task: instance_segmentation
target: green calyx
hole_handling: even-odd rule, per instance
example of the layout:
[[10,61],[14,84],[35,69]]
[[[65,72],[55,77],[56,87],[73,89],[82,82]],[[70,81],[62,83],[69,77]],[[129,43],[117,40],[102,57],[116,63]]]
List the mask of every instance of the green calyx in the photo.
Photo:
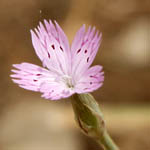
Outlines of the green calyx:
[[119,150],[117,146],[116,146],[111,138],[107,132],[103,115],[99,106],[92,95],[88,93],[84,94],[75,94],[71,96],[71,100],[75,116],[75,119],[79,127],[83,133],[97,141],[105,150]]
[[91,137],[98,138],[99,138],[99,135],[103,134],[105,129],[105,125],[103,117],[103,114],[102,114],[98,104],[95,100],[92,95],[88,94],[83,94],[77,95],[79,94],[74,94],[71,98],[74,111],[75,114],[75,118],[81,130],[86,134]]

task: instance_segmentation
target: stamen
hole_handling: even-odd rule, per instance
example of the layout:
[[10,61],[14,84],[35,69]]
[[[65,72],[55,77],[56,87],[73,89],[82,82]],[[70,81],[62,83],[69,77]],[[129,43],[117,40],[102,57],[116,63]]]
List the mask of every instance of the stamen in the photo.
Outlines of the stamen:
[[72,82],[72,78],[70,76],[66,75],[64,75],[62,79],[63,79],[63,81],[68,88],[73,89],[74,87],[74,86]]

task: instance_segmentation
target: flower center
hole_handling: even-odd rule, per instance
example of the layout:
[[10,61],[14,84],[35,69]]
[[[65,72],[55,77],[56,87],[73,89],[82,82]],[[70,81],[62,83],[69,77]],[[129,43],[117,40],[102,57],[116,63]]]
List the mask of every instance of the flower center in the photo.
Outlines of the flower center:
[[73,89],[74,87],[74,85],[71,77],[67,75],[64,75],[62,78],[63,81],[68,88]]

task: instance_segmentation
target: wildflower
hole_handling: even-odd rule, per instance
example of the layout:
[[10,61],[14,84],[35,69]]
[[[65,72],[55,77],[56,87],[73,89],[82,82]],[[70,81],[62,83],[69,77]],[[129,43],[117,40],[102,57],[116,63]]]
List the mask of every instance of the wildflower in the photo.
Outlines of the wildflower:
[[82,26],[77,33],[72,43],[71,48],[69,47],[69,43],[67,38],[63,31],[56,21],[53,23],[49,21],[44,20],[44,26],[41,22],[39,25],[35,30],[36,31],[31,30],[31,33],[33,46],[37,55],[42,62],[43,67],[28,63],[14,64],[13,67],[17,68],[12,70],[15,74],[11,75],[13,81],[18,84],[22,88],[34,91],[41,92],[43,97],[47,99],[56,100],[68,97],[75,93],[81,94],[91,92],[97,89],[102,86],[104,78],[102,70],[102,66],[97,65],[92,67],[90,67],[95,57],[101,42],[101,33],[96,32],[94,27],[89,27],[87,31],[85,31],[85,25]]
[[119,150],[109,135],[106,129],[104,118],[100,108],[98,104],[95,100],[93,96],[88,93],[93,91],[101,87],[103,83],[104,79],[102,70],[102,66],[98,65],[90,67],[97,53],[101,40],[101,34],[95,31],[95,27],[89,27],[87,31],[85,31],[85,25],[82,26],[77,33],[72,43],[71,48],[69,47],[69,43],[67,38],[63,31],[57,23],[56,20],[54,24],[50,21],[44,20],[44,26],[41,22],[34,32],[31,29],[31,33],[33,46],[37,55],[40,59],[42,61],[43,67],[28,63],[14,64],[13,67],[17,68],[12,70],[13,74],[11,76],[13,81],[18,84],[22,88],[34,91],[41,92],[43,97],[47,99],[56,100],[67,97],[71,96],[71,100],[75,116],[76,121],[79,127],[87,136],[91,137],[107,150]]

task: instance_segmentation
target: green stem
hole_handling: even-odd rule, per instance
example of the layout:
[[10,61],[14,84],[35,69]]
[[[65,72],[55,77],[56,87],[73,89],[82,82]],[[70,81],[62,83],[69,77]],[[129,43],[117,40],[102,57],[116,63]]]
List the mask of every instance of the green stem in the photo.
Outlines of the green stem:
[[115,143],[113,141],[109,135],[107,131],[103,134],[104,135],[97,140],[98,144],[100,144],[104,149],[105,150],[119,150],[119,149]]

